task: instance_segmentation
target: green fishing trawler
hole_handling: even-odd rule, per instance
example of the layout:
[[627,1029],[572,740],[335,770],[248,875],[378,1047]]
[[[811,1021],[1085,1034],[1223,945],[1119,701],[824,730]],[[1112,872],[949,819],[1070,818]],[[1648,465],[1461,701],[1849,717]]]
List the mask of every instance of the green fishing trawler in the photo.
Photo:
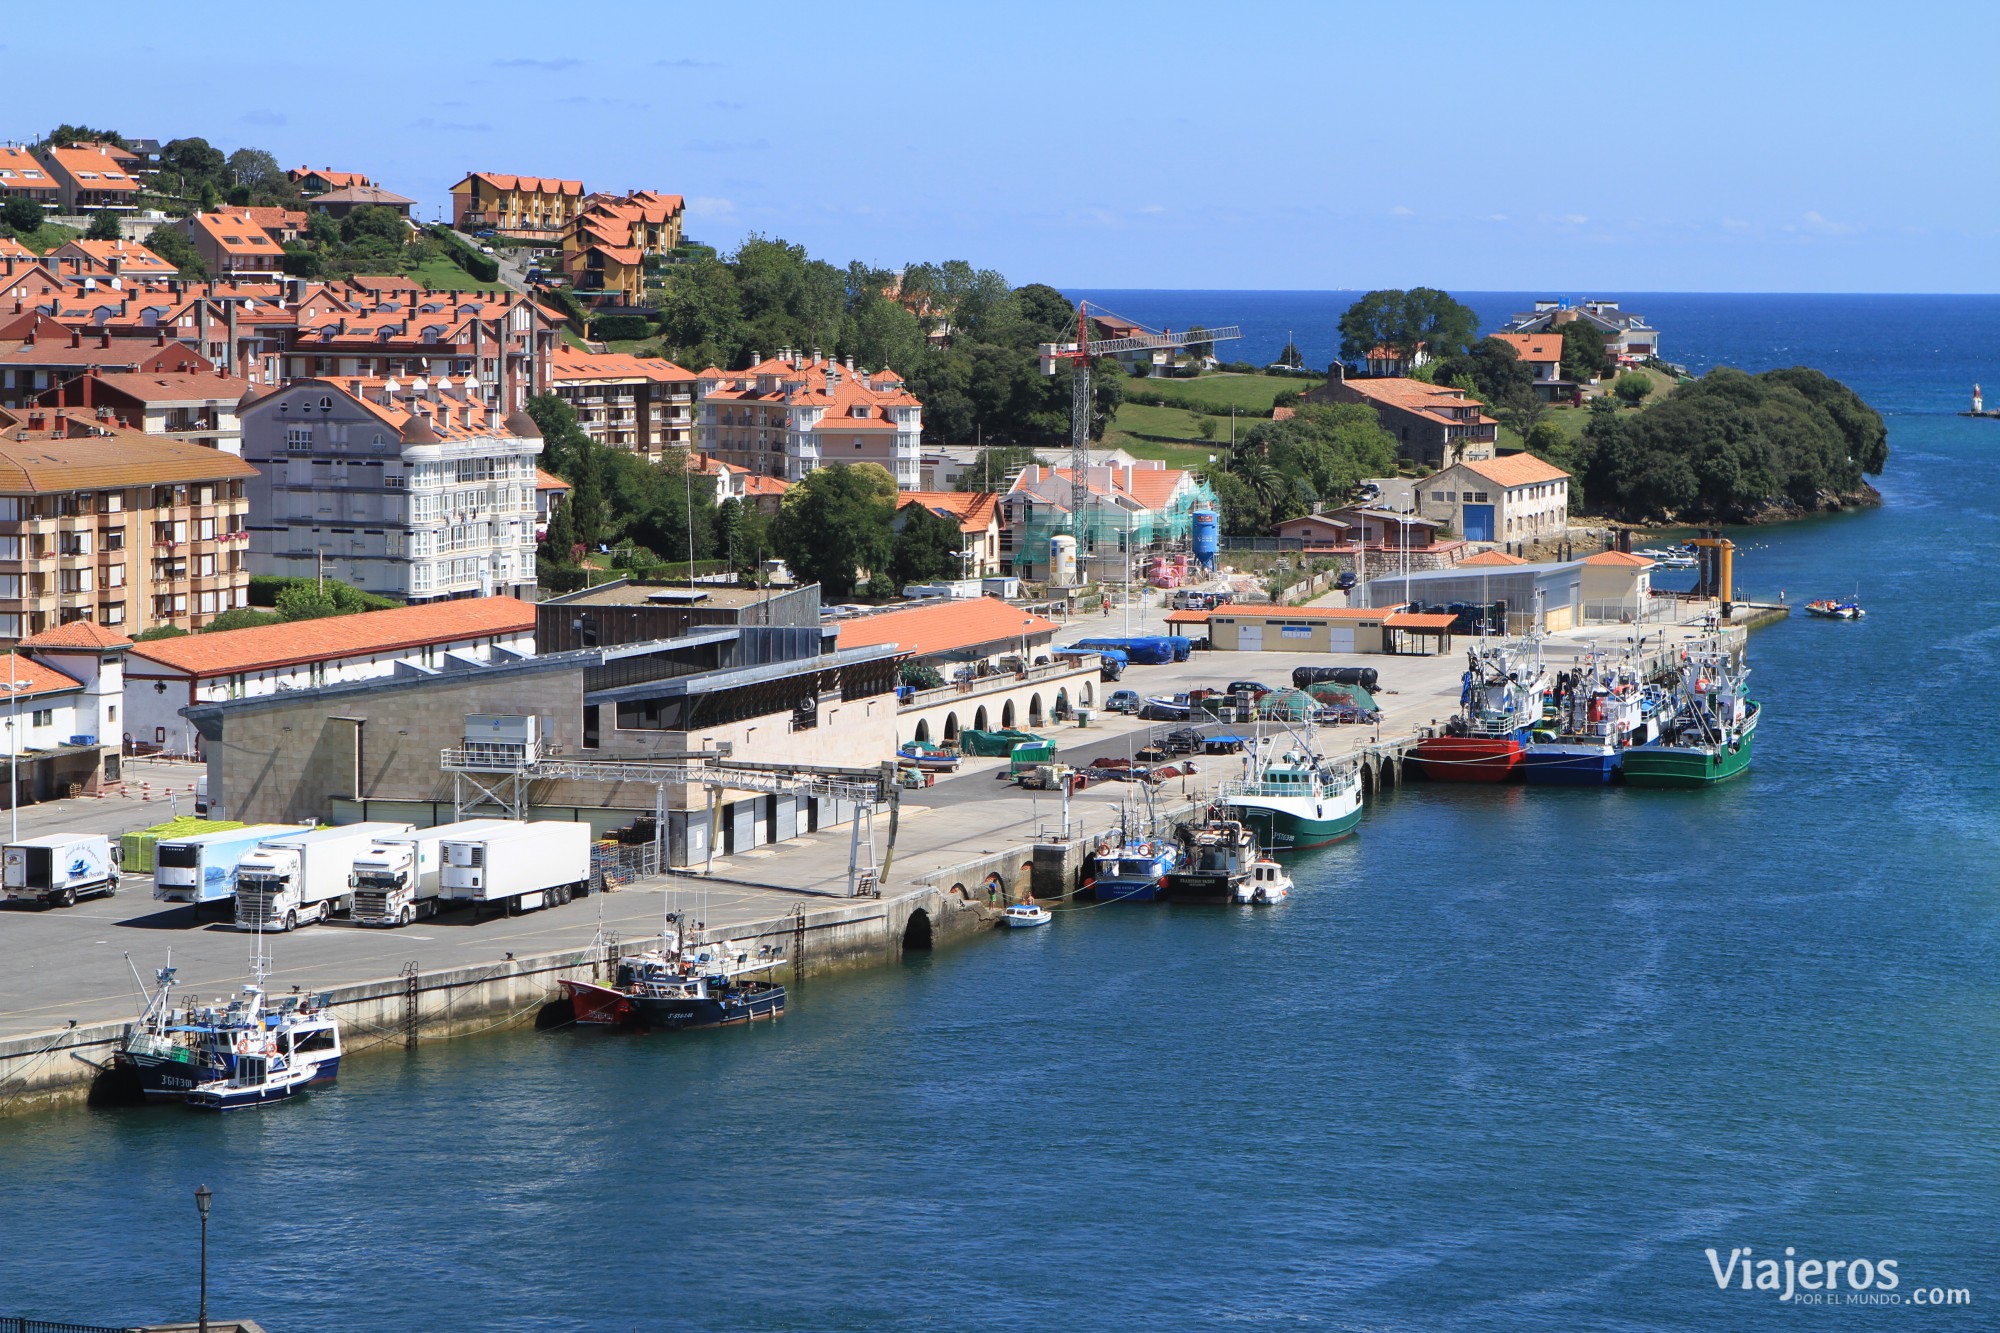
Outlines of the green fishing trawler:
[[1746,696],[1744,685],[1749,669],[1735,663],[1720,642],[1684,653],[1674,691],[1677,706],[1654,740],[1625,749],[1622,763],[1624,782],[1641,787],[1706,787],[1735,777],[1748,770],[1761,706]]

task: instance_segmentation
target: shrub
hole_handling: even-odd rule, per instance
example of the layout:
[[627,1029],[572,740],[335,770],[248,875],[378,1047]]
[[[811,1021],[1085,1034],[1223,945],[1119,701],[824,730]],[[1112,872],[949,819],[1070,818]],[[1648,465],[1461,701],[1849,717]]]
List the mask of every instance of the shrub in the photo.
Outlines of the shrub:
[[1637,371],[1627,371],[1619,375],[1613,384],[1613,391],[1620,400],[1630,405],[1636,406],[1652,392],[1653,384],[1649,376]]
[[898,593],[893,579],[887,573],[877,573],[865,585],[864,594],[868,598],[882,600],[893,598]]
[[645,339],[653,335],[655,331],[653,324],[643,316],[631,314],[601,316],[591,323],[592,335],[595,339],[606,341],[625,341]]

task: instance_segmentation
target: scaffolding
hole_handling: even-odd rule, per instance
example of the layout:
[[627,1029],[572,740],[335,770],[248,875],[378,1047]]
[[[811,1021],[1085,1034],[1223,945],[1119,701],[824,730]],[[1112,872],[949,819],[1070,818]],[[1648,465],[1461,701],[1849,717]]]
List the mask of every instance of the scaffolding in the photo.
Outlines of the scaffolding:
[[[655,793],[655,845],[660,866],[670,863],[666,843],[670,822],[669,787],[700,787],[707,795],[706,873],[712,872],[716,840],[716,817],[721,795],[727,791],[828,799],[854,807],[848,871],[848,896],[878,895],[882,868],[876,864],[874,816],[879,805],[891,805],[890,839],[893,845],[897,791],[893,764],[862,768],[694,760],[671,762],[546,757],[489,745],[470,745],[443,749],[439,768],[453,776],[454,819],[465,820],[471,810],[490,805],[505,809],[507,818],[525,822],[530,806],[530,785],[549,780],[652,785]],[[866,849],[861,845],[865,820]]]
[[1023,577],[1034,577],[1024,570],[1044,569],[1050,562],[1050,539],[1059,535],[1077,535],[1079,564],[1144,554],[1186,552],[1192,549],[1193,513],[1197,507],[1216,507],[1217,497],[1209,482],[1196,478],[1192,486],[1181,489],[1165,509],[1130,508],[1092,491],[1080,521],[1073,523],[1069,509],[1032,492],[1020,505],[1018,521],[1012,522],[1014,571]]

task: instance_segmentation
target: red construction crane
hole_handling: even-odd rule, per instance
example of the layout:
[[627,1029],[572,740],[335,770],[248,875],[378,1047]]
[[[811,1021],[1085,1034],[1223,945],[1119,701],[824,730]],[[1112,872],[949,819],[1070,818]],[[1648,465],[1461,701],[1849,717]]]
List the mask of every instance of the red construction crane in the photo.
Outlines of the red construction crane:
[[1129,320],[1117,321],[1140,332],[1130,336],[1092,340],[1087,303],[1079,302],[1077,309],[1078,342],[1061,344],[1045,343],[1040,346],[1041,373],[1053,375],[1059,363],[1069,362],[1072,376],[1071,503],[1071,530],[1077,541],[1079,559],[1086,553],[1087,534],[1083,516],[1090,497],[1086,482],[1091,404],[1090,377],[1094,358],[1129,351],[1171,349],[1241,338],[1240,328],[1234,325],[1191,333],[1153,332]]

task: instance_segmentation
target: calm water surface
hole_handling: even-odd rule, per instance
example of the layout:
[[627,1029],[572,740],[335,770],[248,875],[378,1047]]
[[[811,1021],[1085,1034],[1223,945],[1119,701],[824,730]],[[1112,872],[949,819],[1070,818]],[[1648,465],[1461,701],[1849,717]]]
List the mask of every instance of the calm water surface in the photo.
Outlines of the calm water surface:
[[[1804,598],[1859,589],[1872,615],[1859,625],[1791,621],[1754,637],[1754,683],[1768,707],[1751,776],[1715,793],[1412,789],[1374,806],[1353,843],[1300,858],[1292,903],[1267,911],[1135,907],[1067,912],[1047,931],[992,937],[895,969],[808,984],[777,1026],[636,1041],[573,1032],[481,1038],[353,1062],[336,1090],[262,1114],[222,1120],[163,1110],[0,1119],[0,1310],[110,1322],[193,1316],[194,1185],[212,1186],[212,1309],[255,1316],[276,1333],[358,1329],[1203,1329],[1249,1323],[1335,1329],[1658,1329],[2000,1325],[2000,1078],[1997,1074],[2000,761],[1986,695],[2000,657],[2000,424],[1950,417],[1980,371],[1967,352],[1917,356],[1894,328],[2000,330],[2000,302],[1960,302],[1957,323],[1881,298],[1676,298],[1668,354],[1759,367],[1807,360],[1851,381],[1891,416],[1894,453],[1882,511],[1739,534],[1746,590]],[[1903,1287],[1968,1287],[1972,1310],[1806,1309],[1715,1285],[1704,1249],[1898,1262]]]

